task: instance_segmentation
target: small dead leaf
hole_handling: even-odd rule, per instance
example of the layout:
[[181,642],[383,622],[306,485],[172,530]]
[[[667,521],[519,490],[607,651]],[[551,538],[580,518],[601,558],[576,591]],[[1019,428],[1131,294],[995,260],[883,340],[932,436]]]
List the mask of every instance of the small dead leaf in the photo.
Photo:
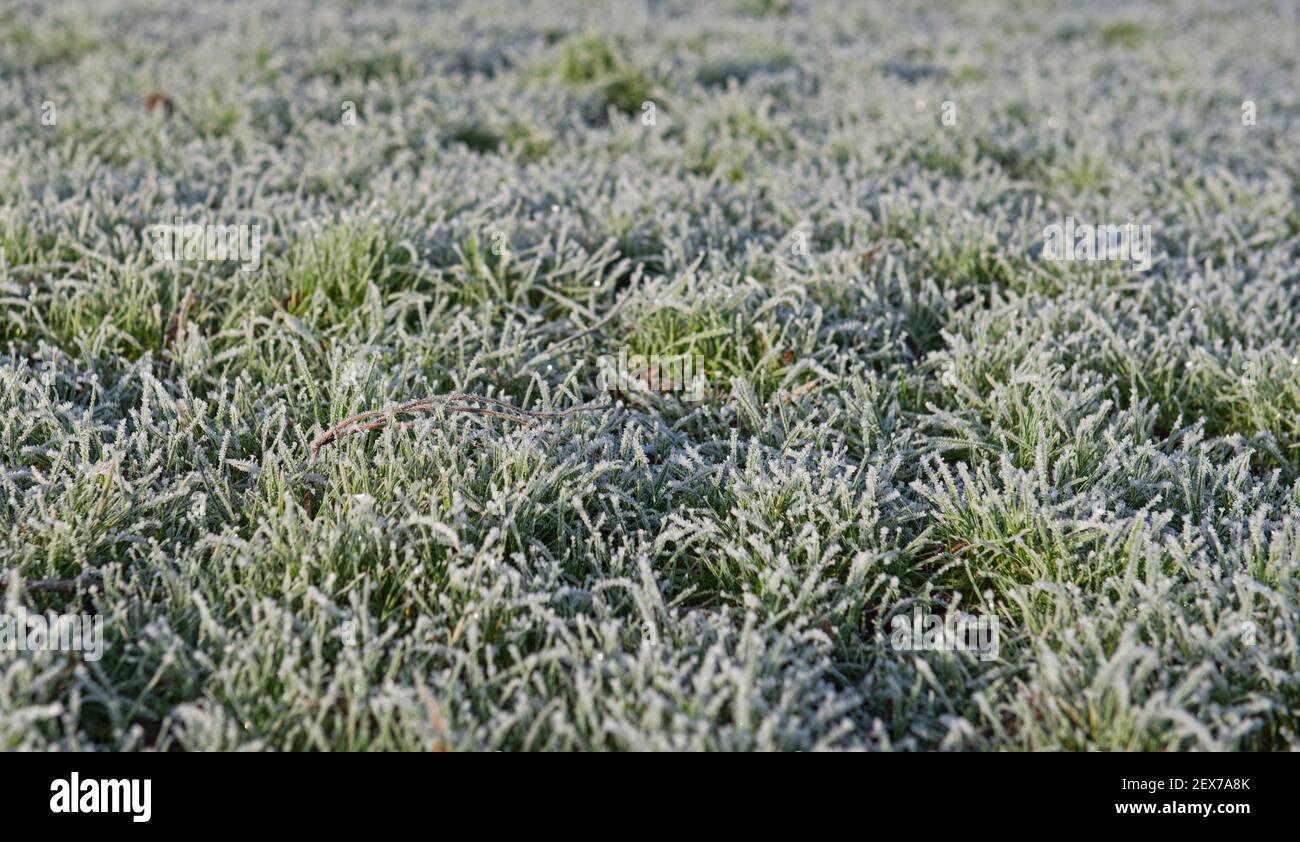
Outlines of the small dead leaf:
[[168,347],[175,343],[178,339],[183,337],[188,319],[188,313],[194,302],[194,295],[192,287],[187,287],[177,312],[170,319],[164,339],[164,347]]
[[165,117],[171,117],[175,110],[175,104],[171,97],[165,93],[160,91],[156,91],[149,94],[145,100],[145,110],[149,113],[154,113],[161,110]]

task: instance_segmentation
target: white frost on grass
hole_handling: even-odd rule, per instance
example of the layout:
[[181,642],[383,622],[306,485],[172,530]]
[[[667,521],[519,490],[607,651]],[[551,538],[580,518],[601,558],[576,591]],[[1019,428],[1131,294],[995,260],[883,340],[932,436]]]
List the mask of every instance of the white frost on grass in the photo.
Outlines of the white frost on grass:
[[[0,30],[0,529],[5,608],[103,615],[104,658],[0,650],[0,748],[537,749],[1295,749],[1300,565],[1300,221],[1294,148],[1300,108],[1294,40],[1268,3],[942,5],[928,11],[810,2],[735,5],[566,3],[381,4],[11,0]],[[448,411],[337,440],[305,467],[311,440],[354,414],[448,392],[478,394],[537,412],[608,400],[608,409],[523,425]],[[1153,268],[1041,260],[1041,231],[1068,218],[1152,226]],[[200,224],[262,226],[262,266],[154,261],[143,231],[178,216]],[[601,392],[595,362],[618,353],[698,356],[709,390],[698,404],[664,391]],[[891,648],[890,619],[919,611],[996,616],[999,657]],[[89,573],[80,595],[23,588]]]

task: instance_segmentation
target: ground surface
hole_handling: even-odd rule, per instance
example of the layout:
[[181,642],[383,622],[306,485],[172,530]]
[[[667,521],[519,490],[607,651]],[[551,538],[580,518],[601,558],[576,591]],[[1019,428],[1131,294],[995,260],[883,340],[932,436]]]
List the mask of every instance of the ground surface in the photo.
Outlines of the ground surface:
[[[9,2],[0,22],[0,546],[6,610],[102,613],[108,649],[97,663],[68,653],[0,651],[0,748],[1277,749],[1297,746],[1300,613],[1300,95],[1295,7],[1285,3],[990,4],[630,3],[333,3]],[[195,222],[260,224],[264,266],[156,261],[143,232],[178,215]],[[1155,267],[1044,261],[1042,230],[1067,218],[1153,226]],[[446,410],[331,442],[307,465],[311,440],[352,413],[459,391],[534,410],[600,409],[530,422]],[[709,386],[703,398],[600,390],[596,359],[620,352],[699,355]],[[889,623],[918,610],[997,617],[999,656],[895,649]],[[31,592],[29,583],[89,575],[76,592]]]

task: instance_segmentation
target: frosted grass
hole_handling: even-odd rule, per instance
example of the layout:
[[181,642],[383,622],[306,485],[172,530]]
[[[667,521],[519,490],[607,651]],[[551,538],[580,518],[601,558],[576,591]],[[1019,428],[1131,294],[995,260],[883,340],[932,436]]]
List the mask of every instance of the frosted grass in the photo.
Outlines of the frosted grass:
[[[14,0],[0,31],[0,331],[0,548],[5,610],[102,615],[103,659],[0,648],[0,747],[28,749],[1294,749],[1300,696],[1300,241],[1296,21],[1287,3],[1117,4],[1069,11],[1045,4],[645,3],[165,3]],[[1042,260],[1042,230],[1067,218],[1152,226],[1153,267]],[[263,266],[155,261],[145,230],[180,217],[197,224],[261,226]],[[438,410],[333,441],[308,465],[311,442],[346,417],[450,392],[480,395],[538,414],[597,403],[601,410],[518,422]],[[999,657],[891,648],[890,621],[922,611],[996,617]],[[658,389],[606,389],[597,362],[620,355],[690,355],[708,379],[701,401]]]

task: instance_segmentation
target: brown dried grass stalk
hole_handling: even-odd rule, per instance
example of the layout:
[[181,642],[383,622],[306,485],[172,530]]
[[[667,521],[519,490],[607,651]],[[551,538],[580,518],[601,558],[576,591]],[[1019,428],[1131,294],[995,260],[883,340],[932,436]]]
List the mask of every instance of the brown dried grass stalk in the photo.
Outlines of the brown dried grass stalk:
[[602,406],[586,405],[561,411],[542,411],[526,410],[496,399],[465,393],[452,393],[415,400],[392,408],[365,411],[345,419],[322,433],[311,444],[308,465],[314,464],[322,447],[349,435],[366,432],[394,425],[400,428],[410,426],[411,422],[397,422],[395,416],[423,412],[441,412],[474,414],[498,418],[521,424],[527,424],[542,418],[560,418],[583,412],[600,410]]

